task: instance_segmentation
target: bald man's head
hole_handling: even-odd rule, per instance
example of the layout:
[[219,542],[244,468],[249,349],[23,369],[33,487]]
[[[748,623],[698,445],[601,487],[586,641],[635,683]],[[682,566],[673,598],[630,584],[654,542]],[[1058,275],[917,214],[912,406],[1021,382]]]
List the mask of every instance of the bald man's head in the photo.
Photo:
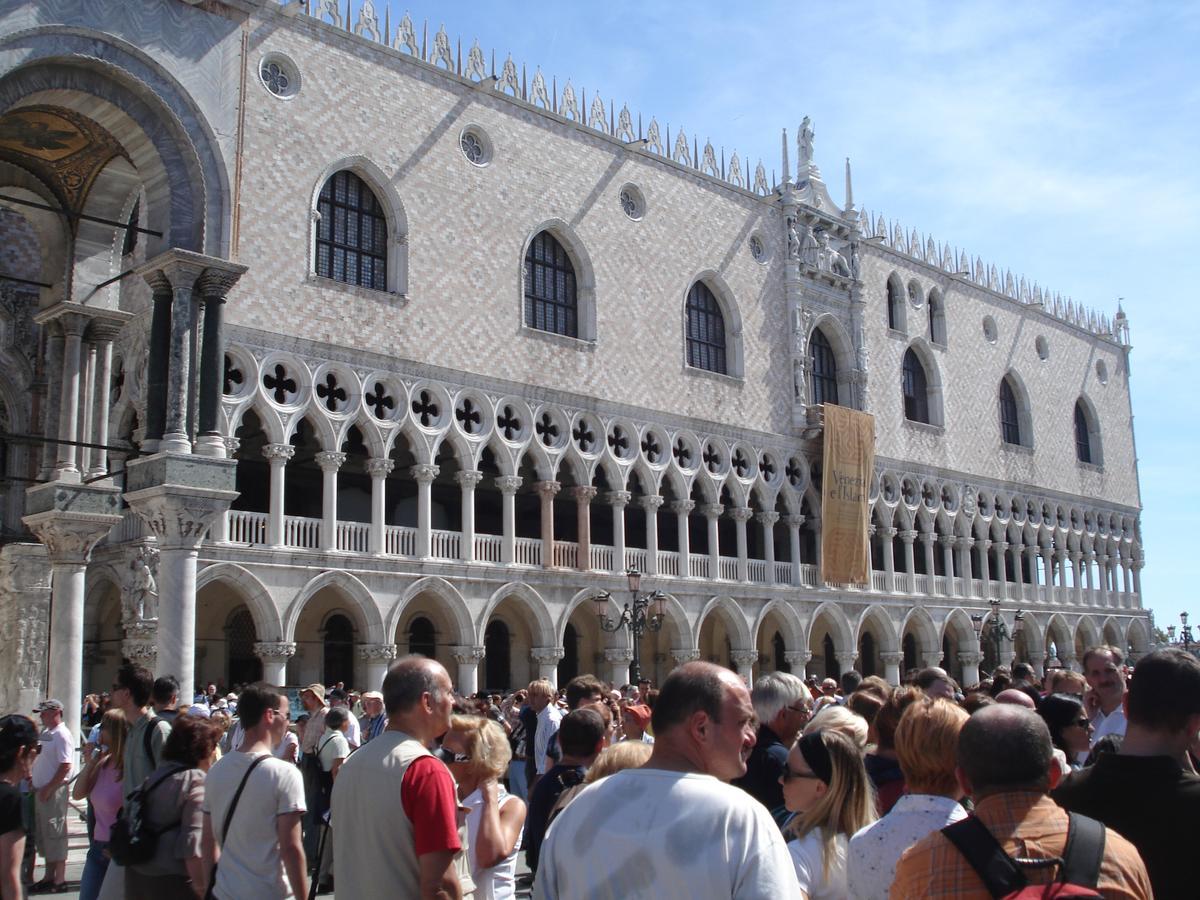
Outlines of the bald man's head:
[[995,793],[1019,790],[1047,790],[1053,750],[1048,727],[1037,713],[1022,706],[998,703],[979,709],[970,717],[959,736],[957,759],[958,767],[969,782],[972,796],[976,798]]
[[400,659],[389,668],[382,687],[385,708],[389,716],[409,711],[419,702],[424,694],[428,693],[436,701],[440,701],[442,692],[452,689],[448,674],[442,665],[436,661],[419,655],[410,655]]
[[1009,704],[1023,707],[1032,710],[1036,710],[1036,705],[1028,694],[1023,691],[1016,689],[1010,688],[1002,691],[995,698],[998,704]]
[[656,736],[680,724],[688,722],[695,712],[704,711],[715,723],[721,720],[723,700],[728,689],[746,688],[738,676],[729,670],[708,662],[695,661],[686,663],[673,670],[664,682],[653,710],[652,722]]

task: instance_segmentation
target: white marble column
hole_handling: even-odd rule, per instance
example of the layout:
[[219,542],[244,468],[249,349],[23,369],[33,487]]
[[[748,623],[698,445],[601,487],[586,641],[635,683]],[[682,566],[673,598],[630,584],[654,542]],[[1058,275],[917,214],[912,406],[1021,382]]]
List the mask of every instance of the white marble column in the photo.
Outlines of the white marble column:
[[759,654],[757,650],[745,649],[733,649],[730,654],[731,662],[736,670],[748,687],[752,687],[753,679],[753,666],[759,661]]
[[[111,393],[113,342],[114,336],[108,328],[102,328],[95,322],[93,326],[97,334],[96,350],[97,354],[97,367],[94,389],[96,398],[93,431],[95,444],[107,445],[109,440],[109,421],[111,401]],[[89,478],[98,478],[111,471],[108,459],[108,451],[103,449],[94,449],[92,456],[91,466],[87,474]]]
[[962,588],[959,596],[966,597],[974,596],[973,590],[972,563],[970,551],[974,543],[974,539],[968,536],[962,536],[957,539],[957,544],[960,556],[960,576]]
[[322,473],[322,506],[321,549],[327,552],[338,550],[337,541],[337,506],[338,472],[347,459],[346,453],[334,451],[321,451],[315,454],[314,458]]
[[904,546],[906,567],[905,580],[907,593],[912,594],[916,592],[915,562],[914,543],[918,533],[913,530],[903,530],[898,533]]
[[38,478],[44,480],[54,478],[57,465],[59,446],[56,441],[59,436],[61,413],[60,409],[64,346],[65,342],[61,328],[57,320],[46,324],[45,372],[47,379],[45,395],[45,408],[42,421],[44,441],[41,448]]
[[1054,584],[1052,554],[1052,550],[1047,547],[1043,547],[1040,551],[1043,563],[1044,582],[1043,589],[1043,600],[1048,604],[1053,603],[1054,599]]
[[[166,406],[163,438],[158,449],[165,452],[192,453],[192,442],[188,427],[193,364],[192,354],[196,304],[193,295],[195,283],[203,272],[203,267],[190,265],[176,260],[162,270],[171,283],[172,292],[169,347],[168,352]],[[160,644],[160,665],[162,664]]]
[[613,573],[625,573],[626,567],[625,508],[633,496],[629,491],[622,490],[609,492],[607,496],[607,502],[612,506],[613,526],[613,545],[614,549],[613,568]]
[[1006,561],[1007,552],[1009,545],[1007,541],[1002,540],[993,542],[993,548],[996,552],[996,572],[998,584],[998,592],[997,596],[1001,598],[1007,598],[1007,584]]
[[762,534],[766,575],[766,585],[776,584],[775,561],[774,526],[781,516],[778,512],[771,510],[756,513],[755,519],[762,527]]
[[398,650],[396,644],[365,644],[358,647],[359,659],[365,663],[365,681],[360,690],[380,691],[388,669],[393,661],[397,658]]
[[709,558],[709,579],[715,581],[721,579],[720,564],[720,554],[718,520],[725,508],[719,503],[701,505],[701,513],[706,517]]
[[411,467],[410,472],[417,484],[418,514],[416,556],[421,559],[428,559],[432,556],[431,547],[431,485],[441,470],[437,465],[419,464]]
[[924,561],[927,587],[926,596],[934,596],[936,592],[936,573],[934,546],[937,536],[934,532],[920,532],[919,539],[923,546]]
[[59,480],[78,481],[77,449],[72,442],[79,440],[79,404],[81,371],[82,335],[88,321],[82,315],[70,314],[57,318],[64,335],[58,430],[59,442],[54,477]]
[[1025,548],[1027,565],[1029,570],[1028,599],[1032,602],[1036,602],[1043,598],[1038,580],[1037,571],[1037,564],[1038,548],[1036,544],[1027,544]]
[[515,494],[523,482],[521,476],[497,476],[494,481],[502,496],[502,524],[503,530],[501,560],[503,564],[512,565],[515,560]]
[[657,514],[664,501],[663,497],[659,495],[645,495],[639,499],[645,515],[646,537],[646,574],[654,576],[659,574],[658,555],[658,523]]
[[788,528],[790,554],[791,558],[791,582],[793,586],[802,586],[802,572],[801,568],[802,562],[800,552],[800,530],[805,520],[805,516],[800,514],[789,514],[783,517],[783,522]]
[[278,687],[288,684],[287,673],[287,666],[290,659],[295,654],[297,647],[296,642],[271,641],[267,642],[256,642],[253,646],[253,652],[260,660],[262,664],[262,680],[265,684]]
[[1069,556],[1072,572],[1072,579],[1073,583],[1072,592],[1075,604],[1080,605],[1084,603],[1082,592],[1082,552],[1078,550],[1073,550],[1069,552]]
[[592,485],[572,487],[571,492],[576,504],[577,542],[577,568],[581,571],[591,571],[590,503],[597,493],[597,489]]
[[686,578],[691,576],[690,555],[690,528],[689,517],[695,506],[695,502],[690,499],[672,501],[669,509],[676,514],[677,540],[679,547],[679,576]]
[[884,665],[885,671],[884,678],[892,685],[899,685],[901,678],[901,665],[903,662],[903,653],[895,651],[885,651],[880,653],[880,658]]
[[1133,584],[1132,583],[1133,591],[1140,600],[1134,605],[1136,609],[1141,607],[1140,599],[1141,593],[1140,572],[1144,565],[1144,560],[1140,554],[1139,549],[1139,555],[1135,557],[1131,564]]
[[604,658],[609,667],[608,677],[611,684],[617,688],[629,682],[630,674],[630,667],[633,657],[632,649],[626,648],[606,648],[604,652]]
[[737,562],[737,579],[741,582],[749,582],[748,559],[747,523],[753,515],[753,509],[746,507],[732,507],[729,512],[735,523]]
[[885,586],[888,593],[896,592],[895,575],[894,539],[897,532],[897,528],[890,526],[877,527],[877,533],[880,537],[885,577]]
[[857,650],[836,651],[834,655],[838,663],[841,674],[854,669],[858,656]]
[[394,461],[389,458],[372,458],[367,460],[366,469],[371,479],[371,508],[370,553],[374,555],[383,555],[386,549],[386,481],[394,467]]
[[542,556],[542,567],[547,568],[555,567],[554,548],[555,535],[554,528],[554,499],[561,489],[561,485],[555,481],[538,481],[533,486],[538,495],[540,503],[540,521]]
[[992,541],[986,538],[979,538],[975,540],[979,551],[981,592],[980,596],[985,598],[994,596],[990,583],[990,549]]
[[784,655],[784,659],[790,668],[792,674],[796,674],[799,677],[804,678],[807,673],[807,665],[812,660],[812,655],[811,651],[807,649],[801,650],[785,650]]
[[953,548],[956,538],[952,535],[938,535],[938,542],[941,547],[943,558],[943,567],[945,574],[945,596],[955,596],[955,586],[953,556]]
[[[76,439],[83,443],[96,443],[93,429],[97,359],[97,349],[94,343],[89,341],[82,347],[83,366],[81,408]],[[80,447],[77,466],[82,476],[92,470],[93,453],[100,452],[90,447]]]
[[982,654],[977,651],[960,651],[957,656],[962,667],[962,682],[961,687],[965,689],[979,683],[980,679],[979,666],[982,661]]
[[557,687],[557,666],[565,655],[564,649],[559,647],[536,647],[531,649],[530,655],[535,664],[537,672],[537,678],[547,680],[553,685]]
[[1032,647],[1029,651],[1027,661],[1033,669],[1036,677],[1040,680],[1044,674],[1045,650],[1038,647]]
[[461,525],[460,556],[462,561],[471,563],[476,561],[475,548],[475,491],[483,476],[482,472],[474,470],[463,470],[456,473],[455,478],[461,489]]
[[478,676],[480,662],[485,658],[485,648],[481,646],[452,646],[451,651],[457,667],[457,676],[454,682],[455,688],[460,695],[469,696],[480,691]]
[[285,465],[295,455],[295,448],[289,444],[265,444],[261,452],[268,459],[270,471],[270,497],[268,527],[268,544],[272,547],[280,547],[284,546],[285,486]]

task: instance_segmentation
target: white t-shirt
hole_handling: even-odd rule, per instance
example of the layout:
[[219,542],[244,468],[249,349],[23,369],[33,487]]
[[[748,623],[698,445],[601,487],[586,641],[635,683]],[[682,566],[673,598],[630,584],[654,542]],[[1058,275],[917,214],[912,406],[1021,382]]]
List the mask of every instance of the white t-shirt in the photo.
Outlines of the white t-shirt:
[[40,749],[31,771],[31,782],[34,790],[38,790],[48,784],[53,778],[59,767],[64,763],[71,765],[67,778],[73,774],[74,748],[70,732],[65,723],[60,723],[55,728],[43,730],[39,736]]
[[968,816],[965,810],[956,800],[947,797],[927,794],[907,794],[900,797],[890,811],[882,818],[860,830],[850,838],[847,861],[847,879],[849,888],[856,900],[887,900],[898,860],[904,851],[932,832]]
[[787,845],[801,889],[810,900],[842,900],[849,897],[847,881],[846,864],[848,841],[845,835],[836,835],[834,843],[835,859],[831,860],[827,878],[824,872],[824,840],[820,829],[815,829],[801,838],[790,841]]
[[[273,749],[273,755],[277,758],[291,761],[295,761],[298,757],[299,743],[299,739],[296,734],[290,731],[285,732],[283,737],[277,746]],[[289,751],[289,747],[295,748],[295,751]]]
[[327,729],[324,735],[319,739],[318,746],[319,751],[318,756],[322,771],[331,773],[335,760],[344,759],[350,755],[350,748],[346,736],[341,732]]
[[553,701],[538,714],[537,729],[534,741],[534,756],[537,775],[543,775],[547,772],[546,761],[546,755],[550,739],[556,732],[564,714]]
[[550,826],[541,853],[533,895],[540,900],[634,900],[638,898],[665,900],[717,897],[744,900],[798,897],[799,888],[784,837],[765,807],[743,791],[707,775],[642,768],[621,771],[584,788]]
[[1098,712],[1096,717],[1093,721],[1094,729],[1091,739],[1091,745],[1094,746],[1103,737],[1110,734],[1124,736],[1127,724],[1123,708],[1119,706],[1106,716],[1103,712]]
[[228,834],[222,842],[222,831],[227,810],[254,756],[235,750],[212,766],[206,778],[203,811],[211,817],[211,827],[221,850],[214,893],[221,900],[276,900],[293,896],[279,852],[276,816],[305,810],[303,782],[298,767],[272,757],[261,762],[250,775],[232,818]]
[[[483,806],[483,797],[481,789],[477,789],[461,801],[468,811],[466,823],[468,835],[467,848],[472,878],[476,885],[472,900],[510,900],[515,897],[515,879],[517,859],[521,844],[520,836],[511,854],[491,868],[480,869],[475,854],[478,830],[481,822]],[[516,799],[500,785],[496,809],[502,809],[507,803]]]

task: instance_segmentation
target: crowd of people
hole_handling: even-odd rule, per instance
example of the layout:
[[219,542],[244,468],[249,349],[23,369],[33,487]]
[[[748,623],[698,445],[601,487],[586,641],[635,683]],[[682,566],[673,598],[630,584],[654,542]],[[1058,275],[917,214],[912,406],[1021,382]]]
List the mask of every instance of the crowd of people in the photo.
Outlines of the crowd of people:
[[[1151,652],[1130,669],[1117,648],[1102,645],[1083,655],[1083,673],[1049,668],[1039,684],[1029,666],[1002,667],[964,692],[942,668],[912,671],[900,686],[853,672],[821,681],[773,671],[748,686],[736,673],[705,661],[681,665],[656,689],[649,681],[615,686],[583,674],[559,689],[544,679],[512,693],[460,696],[443,666],[419,655],[398,660],[375,691],[312,683],[298,692],[299,710],[280,687],[254,683],[225,693],[211,684],[181,705],[178,682],[135,665],[122,666],[109,692],[84,698],[82,737],[69,733],[59,699],[46,699],[33,713],[0,717],[0,900],[66,891],[68,800],[86,801],[89,847],[79,888],[81,898],[303,898],[335,889],[344,898],[513,898],[524,883],[537,898],[919,898],[1003,896],[1027,885],[1069,882],[1105,898],[1196,897],[1191,857],[1200,799],[1200,660],[1176,648]],[[530,873],[517,874],[522,850]]]

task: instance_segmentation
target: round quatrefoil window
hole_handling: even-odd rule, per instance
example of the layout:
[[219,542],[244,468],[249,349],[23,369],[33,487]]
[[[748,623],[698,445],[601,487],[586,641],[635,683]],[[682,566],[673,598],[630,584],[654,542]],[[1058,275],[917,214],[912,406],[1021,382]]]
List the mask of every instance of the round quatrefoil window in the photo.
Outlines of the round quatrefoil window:
[[645,209],[645,201],[640,191],[634,185],[625,185],[621,190],[619,196],[621,207],[626,216],[632,220],[637,221],[642,220]]
[[263,57],[259,69],[260,80],[264,87],[273,95],[280,99],[290,99],[298,94],[300,88],[301,80],[297,67],[288,57],[277,53],[272,53]]
[[760,235],[756,234],[752,234],[749,239],[749,249],[753,259],[761,264],[767,262],[767,251],[764,243]]
[[460,136],[460,148],[469,162],[479,167],[486,166],[492,159],[492,144],[483,130],[475,126],[469,126],[463,130]]

